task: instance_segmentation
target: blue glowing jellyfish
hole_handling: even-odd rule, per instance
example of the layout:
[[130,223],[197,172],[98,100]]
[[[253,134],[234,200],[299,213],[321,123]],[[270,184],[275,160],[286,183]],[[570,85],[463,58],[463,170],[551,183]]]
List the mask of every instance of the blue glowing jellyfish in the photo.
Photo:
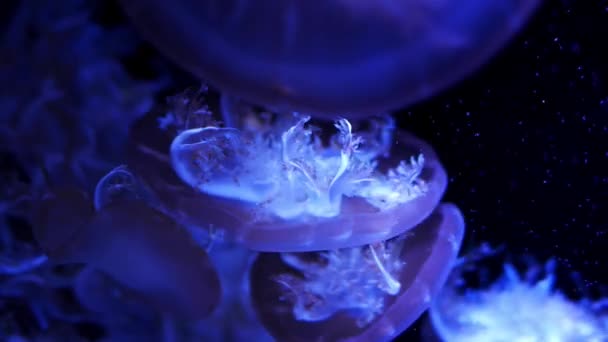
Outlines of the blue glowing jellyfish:
[[432,326],[436,335],[446,342],[539,341],[584,341],[595,342],[606,341],[608,337],[608,317],[606,313],[606,300],[595,301],[585,298],[576,302],[555,288],[555,260],[550,260],[544,265],[533,264],[521,275],[513,264],[505,263],[503,275],[499,279],[483,289],[462,289],[465,280],[461,277],[462,267],[456,268],[450,279],[429,310]]
[[[195,111],[188,114],[192,119],[180,118],[179,111],[172,111],[162,118],[161,125],[153,120],[136,124],[133,129],[133,151],[130,163],[138,175],[162,198],[168,211],[180,213],[177,219],[186,225],[204,227],[211,225],[221,228],[226,238],[258,251],[277,252],[313,251],[358,246],[392,238],[413,228],[430,214],[439,203],[447,185],[447,176],[434,151],[426,143],[410,134],[395,129],[390,117],[379,118],[373,128],[357,131],[346,118],[337,121],[325,140],[321,137],[324,130],[311,124],[308,117],[295,115],[280,116],[272,122],[256,121],[256,115],[241,113],[238,127],[225,127],[212,120],[210,113]],[[178,129],[166,127],[166,122],[176,122]],[[174,136],[169,148],[163,138]]]
[[347,113],[352,116],[373,114],[408,104],[432,95],[466,75],[484,62],[516,32],[537,5],[539,0],[456,1],[450,0],[431,1],[419,0],[336,0],[328,1],[284,0],[278,1],[242,0],[195,0],[163,1],[124,0],[123,6],[141,32],[165,54],[185,68],[223,91],[256,104],[268,106],[276,110],[298,110],[320,115]]
[[412,231],[392,239],[361,247],[311,253],[264,253],[259,255],[250,272],[252,299],[260,321],[277,340],[302,341],[320,340],[331,341],[389,341],[401,333],[424,312],[447,278],[457,254],[464,231],[464,222],[459,210],[454,205],[441,205],[431,216]]

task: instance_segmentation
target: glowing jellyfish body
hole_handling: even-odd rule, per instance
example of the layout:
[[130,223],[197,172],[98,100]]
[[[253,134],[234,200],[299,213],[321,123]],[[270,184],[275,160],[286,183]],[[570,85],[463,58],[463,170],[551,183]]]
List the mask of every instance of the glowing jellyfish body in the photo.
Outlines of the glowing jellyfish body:
[[435,295],[443,285],[456,257],[464,231],[464,221],[459,210],[453,205],[445,204],[439,206],[436,211],[412,231],[392,240],[363,247],[313,253],[262,253],[253,264],[250,277],[253,304],[263,325],[277,340],[302,341],[389,341],[401,333],[427,309]]
[[[377,126],[378,130],[350,131],[348,120],[339,120],[331,141],[322,143],[318,132],[303,119],[289,116],[265,129],[253,126],[239,128],[198,127],[177,132],[170,149],[162,141],[169,133],[160,129],[153,119],[145,119],[133,127],[131,162],[136,173],[156,194],[168,212],[176,213],[174,218],[186,226],[205,229],[211,225],[223,231],[225,238],[257,251],[278,252],[312,251],[359,246],[391,238],[413,228],[430,214],[440,202],[447,184],[447,176],[436,154],[428,144],[410,134],[394,129],[390,120]],[[390,137],[384,145],[383,127],[391,130]]]
[[470,342],[545,341],[549,342],[574,341],[600,342],[608,339],[608,318],[605,312],[605,300],[595,303],[589,300],[573,301],[554,287],[555,275],[554,262],[548,262],[544,278],[537,277],[542,272],[538,266],[532,267],[522,277],[512,264],[504,265],[504,274],[500,279],[485,289],[467,290],[463,293],[457,289],[463,282],[456,270],[429,310],[432,325],[436,335],[446,342]]
[[[447,177],[433,150],[422,141],[407,133],[397,132],[398,144],[388,146],[387,150],[394,158],[383,158],[377,154],[383,149],[370,138],[359,147],[352,145],[361,136],[349,131],[339,131],[334,140],[344,140],[342,145],[323,147],[315,143],[315,135],[305,127],[305,119],[301,119],[293,126],[287,128],[275,139],[261,139],[258,147],[250,141],[237,143],[233,140],[236,130],[209,128],[218,139],[213,139],[203,133],[205,129],[196,129],[184,131],[174,139],[171,151],[172,162],[177,174],[184,182],[208,195],[234,201],[228,209],[205,210],[205,220],[221,227],[239,227],[233,237],[251,249],[266,251],[299,251],[322,250],[358,246],[392,238],[412,228],[429,215],[441,199],[447,183]],[[335,124],[343,129],[350,124],[345,119]],[[245,140],[257,140],[255,136]]]
[[343,0],[321,1],[291,0],[287,1],[229,0],[124,1],[122,5],[144,35],[164,53],[186,69],[227,93],[278,110],[299,110],[321,115],[344,113],[351,115],[373,114],[405,105],[429,96],[463,77],[484,62],[520,28],[539,0],[455,1],[396,0],[388,1]]

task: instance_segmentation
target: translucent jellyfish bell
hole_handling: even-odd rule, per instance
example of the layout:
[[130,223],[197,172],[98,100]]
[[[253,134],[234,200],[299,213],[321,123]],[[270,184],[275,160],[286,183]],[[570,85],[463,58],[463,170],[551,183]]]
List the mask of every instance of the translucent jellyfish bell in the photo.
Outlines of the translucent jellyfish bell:
[[435,296],[446,280],[456,258],[464,232],[464,222],[459,210],[451,204],[442,204],[436,211],[417,227],[401,236],[391,240],[354,248],[310,253],[261,253],[253,264],[250,274],[251,294],[254,307],[262,324],[279,341],[390,341],[406,329],[428,308]]
[[536,0],[456,1],[395,0],[389,1],[353,0],[312,1],[300,0],[279,1],[195,0],[162,1],[123,0],[123,6],[144,35],[164,53],[186,69],[227,93],[279,111],[299,110],[321,115],[347,112],[351,116],[362,116],[396,108],[432,95],[465,76],[484,62],[515,33],[540,1]]
[[446,174],[432,148],[420,139],[401,131],[395,132],[396,144],[389,138],[386,148],[369,134],[353,132],[348,120],[337,120],[333,144],[325,145],[319,142],[319,135],[306,125],[308,118],[304,117],[283,128],[281,124],[274,125],[270,131],[263,135],[256,130],[251,135],[229,128],[196,128],[181,132],[173,141],[171,148],[172,164],[178,176],[187,184],[205,194],[207,207],[199,213],[207,222],[233,231],[230,235],[250,248],[263,251],[304,251],[340,248],[360,245],[391,238],[413,227],[429,215],[441,199],[447,184]]
[[93,198],[93,203],[96,210],[99,210],[117,200],[142,200],[149,204],[154,204],[153,195],[143,186],[138,182],[136,178],[131,172],[126,165],[122,165],[115,168],[99,180],[96,186]]
[[[440,202],[447,184],[447,176],[434,150],[424,141],[406,132],[395,129],[390,120],[378,125],[377,129],[350,129],[346,120],[337,120],[336,127],[327,130],[334,133],[327,143],[318,142],[321,132],[303,122],[307,118],[285,117],[265,128],[220,129],[210,126],[179,131],[159,128],[158,115],[152,113],[132,126],[129,159],[130,168],[155,194],[166,212],[171,214],[176,221],[192,230],[206,230],[212,227],[222,230],[225,239],[237,242],[253,250],[272,252],[312,251],[358,246],[392,238],[414,227],[428,216]],[[233,141],[240,141],[236,150]],[[352,144],[362,141],[357,147]]]
[[103,272],[138,295],[142,301],[169,314],[182,318],[199,319],[211,313],[218,303],[221,290],[218,275],[206,252],[197,245],[189,233],[170,218],[139,200],[119,198],[105,204],[97,211],[93,211],[92,201],[84,194],[72,189],[57,189],[38,202],[34,219],[34,236],[51,261],[57,264],[85,263]]

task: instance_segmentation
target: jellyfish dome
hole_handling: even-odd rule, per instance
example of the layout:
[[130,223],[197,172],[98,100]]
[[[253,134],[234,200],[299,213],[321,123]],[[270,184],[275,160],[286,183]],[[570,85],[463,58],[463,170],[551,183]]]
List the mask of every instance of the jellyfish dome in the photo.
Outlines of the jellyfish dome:
[[393,0],[389,1],[341,0],[324,1],[286,0],[277,1],[241,0],[180,0],[168,2],[161,0],[130,0],[121,2],[126,11],[143,34],[164,53],[184,68],[225,92],[253,103],[282,111],[297,110],[319,115],[347,114],[352,117],[363,116],[397,108],[428,97],[462,78],[484,62],[519,29],[540,0],[455,1]]

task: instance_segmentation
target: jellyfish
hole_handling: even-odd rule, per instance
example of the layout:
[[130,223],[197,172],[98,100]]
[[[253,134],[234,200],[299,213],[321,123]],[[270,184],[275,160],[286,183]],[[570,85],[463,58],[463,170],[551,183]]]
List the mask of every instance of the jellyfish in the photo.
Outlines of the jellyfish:
[[337,341],[389,341],[398,336],[424,312],[445,281],[456,257],[464,231],[464,222],[460,212],[454,205],[444,204],[411,232],[383,242],[360,247],[310,253],[261,253],[252,267],[251,276],[252,299],[261,322],[277,340],[302,341],[318,340]]
[[[577,301],[570,298],[556,286],[556,259],[550,259],[544,265],[529,259],[527,270],[521,273],[513,263],[504,263],[502,275],[498,279],[487,284],[482,284],[483,288],[467,288],[463,276],[471,261],[466,261],[455,268],[446,285],[429,309],[430,324],[435,335],[447,342],[471,341],[605,341],[608,336],[608,318],[606,314],[606,300],[593,300],[587,297]],[[477,268],[476,273],[483,272],[485,268]]]
[[[205,251],[198,246],[189,234],[168,217],[140,200],[114,195],[113,201],[97,202],[97,210],[93,205],[93,201],[84,193],[77,189],[69,188],[48,189],[44,197],[36,201],[32,214],[34,236],[52,264],[85,264],[107,275],[130,291],[140,302],[151,306],[161,312],[175,317],[193,319],[205,317],[215,309],[221,290],[217,274]],[[101,191],[116,190],[103,186],[105,181],[110,183],[107,175],[102,181]],[[112,198],[107,193],[96,198]],[[122,168],[114,173],[125,173]]]
[[292,0],[288,1],[223,0],[137,1],[122,1],[123,7],[141,33],[163,53],[184,68],[228,94],[277,111],[301,111],[332,119],[337,114],[346,113],[351,117],[363,117],[398,108],[429,97],[466,76],[485,62],[515,34],[538,5],[539,0],[454,1],[395,0],[391,1],[351,0],[338,0],[318,2]]
[[13,81],[0,84],[0,146],[15,155],[30,177],[37,178],[41,163],[54,181],[90,188],[108,169],[121,160],[121,147],[126,139],[129,123],[149,110],[154,104],[153,96],[166,84],[165,80],[142,81],[135,79],[119,61],[133,49],[135,42],[121,30],[114,32],[88,20],[76,21],[72,18],[88,18],[90,10],[81,0],[68,0],[60,3],[35,0],[25,0],[2,7],[3,15],[8,15],[1,25],[7,24],[6,30],[0,31],[0,54],[5,62],[0,64],[0,78]]
[[357,132],[347,119],[338,119],[323,142],[321,128],[315,128],[308,116],[280,115],[272,122],[255,122],[257,114],[241,114],[242,124],[235,127],[225,127],[199,113],[203,127],[183,127],[182,122],[190,124],[193,120],[173,119],[181,129],[159,127],[158,119],[146,119],[135,125],[132,132],[131,163],[134,171],[161,200],[167,211],[175,213],[176,219],[186,226],[215,227],[221,230],[226,238],[256,251],[277,252],[312,251],[358,246],[392,238],[413,228],[430,214],[439,203],[447,185],[447,176],[433,148],[410,133],[396,129],[390,117],[380,117],[371,128]]

